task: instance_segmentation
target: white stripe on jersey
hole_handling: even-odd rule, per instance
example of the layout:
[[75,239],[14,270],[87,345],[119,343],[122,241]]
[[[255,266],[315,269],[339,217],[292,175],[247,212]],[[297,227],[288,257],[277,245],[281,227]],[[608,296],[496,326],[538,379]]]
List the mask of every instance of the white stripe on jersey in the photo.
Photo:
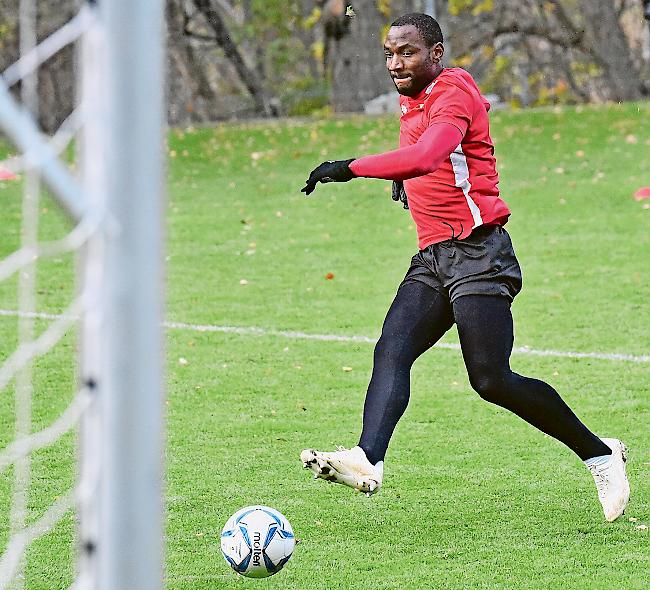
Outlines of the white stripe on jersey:
[[459,144],[450,156],[455,178],[455,186],[461,188],[465,197],[474,222],[473,229],[483,224],[480,210],[470,195],[471,185],[469,181],[469,172],[466,157],[462,149],[461,143]]

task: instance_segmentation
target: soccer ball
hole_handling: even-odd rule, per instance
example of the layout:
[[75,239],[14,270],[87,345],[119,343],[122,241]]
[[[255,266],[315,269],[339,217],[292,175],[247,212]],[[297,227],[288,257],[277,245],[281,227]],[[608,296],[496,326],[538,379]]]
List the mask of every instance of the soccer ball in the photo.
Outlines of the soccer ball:
[[221,549],[225,559],[236,572],[247,577],[258,578],[268,577],[278,572],[286,563],[292,555],[295,545],[295,539],[292,527],[286,518],[278,511],[265,506],[257,505],[243,508],[231,516],[224,526],[221,536]]

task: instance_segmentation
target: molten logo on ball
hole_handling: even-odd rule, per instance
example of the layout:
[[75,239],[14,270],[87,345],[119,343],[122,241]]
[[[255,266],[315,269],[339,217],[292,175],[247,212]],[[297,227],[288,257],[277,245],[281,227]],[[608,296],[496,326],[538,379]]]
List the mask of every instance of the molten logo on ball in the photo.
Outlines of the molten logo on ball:
[[260,567],[261,551],[261,535],[257,530],[253,535],[253,546],[252,550],[253,554],[253,558],[252,560],[253,566]]

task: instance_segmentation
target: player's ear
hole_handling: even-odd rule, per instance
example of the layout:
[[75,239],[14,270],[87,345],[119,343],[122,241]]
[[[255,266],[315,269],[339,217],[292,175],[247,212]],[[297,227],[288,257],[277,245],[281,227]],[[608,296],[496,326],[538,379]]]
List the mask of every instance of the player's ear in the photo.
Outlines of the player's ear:
[[444,48],[443,43],[439,42],[435,44],[430,48],[430,55],[433,62],[437,63],[441,61],[444,54]]

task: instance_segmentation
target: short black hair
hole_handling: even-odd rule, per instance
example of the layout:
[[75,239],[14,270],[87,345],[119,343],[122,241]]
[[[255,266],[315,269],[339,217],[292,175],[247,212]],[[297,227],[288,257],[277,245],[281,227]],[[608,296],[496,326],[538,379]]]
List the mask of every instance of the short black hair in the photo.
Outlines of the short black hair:
[[391,27],[411,25],[416,26],[427,46],[431,47],[437,43],[443,43],[443,35],[439,24],[432,16],[422,13],[411,13],[398,17],[391,25]]

